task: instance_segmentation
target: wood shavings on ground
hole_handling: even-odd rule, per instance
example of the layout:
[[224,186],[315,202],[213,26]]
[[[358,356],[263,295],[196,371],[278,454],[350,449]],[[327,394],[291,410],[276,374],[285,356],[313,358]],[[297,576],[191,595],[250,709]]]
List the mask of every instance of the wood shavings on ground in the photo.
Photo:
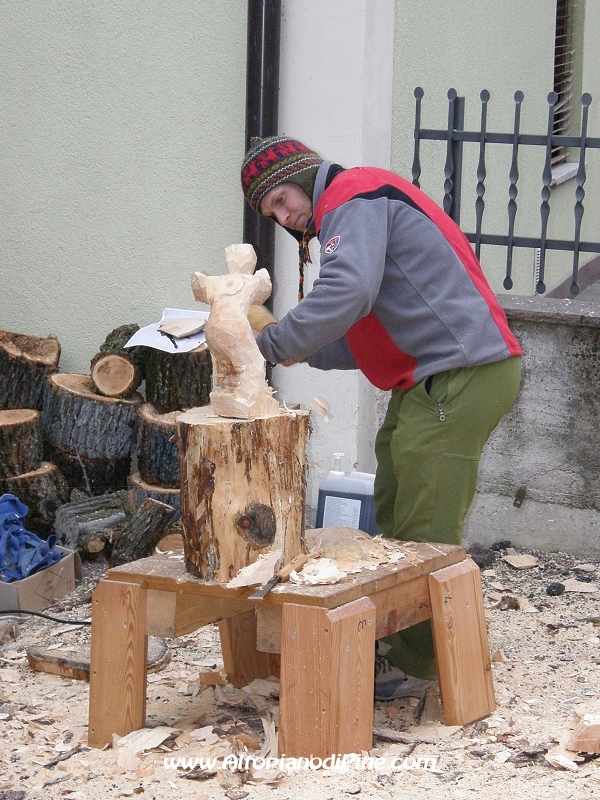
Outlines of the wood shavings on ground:
[[[415,800],[466,800],[481,797],[527,800],[548,797],[558,800],[597,795],[600,790],[600,758],[565,749],[580,722],[600,703],[600,622],[597,593],[570,592],[548,597],[547,584],[587,576],[597,585],[600,581],[600,563],[587,557],[534,552],[540,568],[519,571],[497,556],[492,568],[481,576],[486,598],[497,583],[506,595],[526,599],[539,613],[525,614],[518,608],[488,608],[490,647],[495,656],[492,666],[498,708],[492,715],[442,736],[445,725],[423,723],[422,705],[405,699],[374,703],[374,727],[384,738],[375,737],[372,750],[364,756],[404,759],[436,758],[435,769],[376,770],[269,772],[237,776],[219,768],[224,757],[232,752],[257,753],[243,743],[259,743],[265,752],[277,752],[277,702],[274,690],[262,698],[268,709],[259,711],[253,703],[269,687],[255,684],[253,694],[227,686],[217,687],[227,698],[243,704],[233,705],[219,701],[216,686],[201,686],[193,693],[201,671],[221,668],[222,658],[216,625],[168,641],[172,661],[148,678],[146,727],[181,730],[153,749],[120,757],[118,749],[95,750],[87,748],[88,683],[31,669],[25,660],[26,648],[57,639],[48,635],[55,626],[36,617],[20,621],[17,639],[0,644],[0,792],[25,792],[25,800],[109,800],[140,795],[148,800],[222,800],[234,789],[247,792],[249,800],[285,800],[292,797],[314,800],[352,796],[393,800],[405,796]],[[90,615],[90,593],[104,569],[97,563],[87,562],[83,587],[47,609],[50,615],[82,620]],[[90,644],[88,627],[60,634],[66,646]],[[215,759],[215,767],[191,770],[174,766],[178,759]],[[594,570],[576,569],[586,561]],[[47,767],[57,756],[65,759]],[[401,548],[410,557],[410,545]],[[269,723],[268,737],[262,719]]]

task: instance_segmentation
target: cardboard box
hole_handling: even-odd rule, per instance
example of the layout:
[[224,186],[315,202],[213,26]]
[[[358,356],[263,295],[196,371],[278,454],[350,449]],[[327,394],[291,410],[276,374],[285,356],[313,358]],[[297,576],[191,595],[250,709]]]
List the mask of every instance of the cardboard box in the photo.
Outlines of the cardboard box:
[[22,580],[9,583],[0,582],[0,612],[11,609],[25,611],[39,611],[48,606],[54,601],[65,596],[74,590],[76,583],[82,579],[82,569],[79,555],[73,551],[58,547],[64,554],[60,561]]

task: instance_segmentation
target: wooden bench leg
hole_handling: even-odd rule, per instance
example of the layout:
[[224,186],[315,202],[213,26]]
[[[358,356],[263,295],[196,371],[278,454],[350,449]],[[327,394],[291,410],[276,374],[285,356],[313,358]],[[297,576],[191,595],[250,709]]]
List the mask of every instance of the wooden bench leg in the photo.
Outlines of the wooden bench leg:
[[144,726],[146,713],[147,638],[145,626],[146,616],[146,592],[140,585],[114,581],[102,580],[94,592],[92,599],[92,634],[91,645],[88,744],[100,748],[112,743],[112,734],[125,735]]
[[247,685],[257,678],[265,678],[279,675],[279,658],[273,654],[257,651],[257,625],[255,608],[240,614],[222,620],[218,623],[225,671],[230,682],[240,688]]
[[375,606],[369,598],[362,598],[332,610],[294,604],[283,604],[280,704],[279,755],[291,757],[313,757],[324,759],[334,754],[357,753],[372,748],[375,637],[376,623]]
[[429,574],[433,634],[441,696],[447,725],[464,725],[493,712],[496,706],[479,568],[470,558],[456,564]]

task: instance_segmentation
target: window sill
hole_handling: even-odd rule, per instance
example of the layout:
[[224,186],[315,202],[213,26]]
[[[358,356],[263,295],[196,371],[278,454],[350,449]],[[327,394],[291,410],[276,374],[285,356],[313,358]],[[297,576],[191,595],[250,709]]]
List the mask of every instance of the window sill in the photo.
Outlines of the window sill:
[[578,171],[579,165],[578,163],[570,162],[565,162],[557,165],[551,168],[551,180],[550,185],[551,187],[559,185],[576,176]]

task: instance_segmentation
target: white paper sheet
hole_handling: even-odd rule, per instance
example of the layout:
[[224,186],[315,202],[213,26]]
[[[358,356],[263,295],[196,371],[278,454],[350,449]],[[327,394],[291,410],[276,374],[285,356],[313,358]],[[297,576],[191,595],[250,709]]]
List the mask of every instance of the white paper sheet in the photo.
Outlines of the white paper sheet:
[[166,318],[184,318],[195,317],[206,320],[210,313],[206,311],[194,311],[170,308],[164,308],[161,320],[138,330],[125,345],[125,347],[145,346],[171,353],[186,353],[192,351],[205,341],[205,335],[203,331],[192,336],[176,339],[159,331],[160,322]]

